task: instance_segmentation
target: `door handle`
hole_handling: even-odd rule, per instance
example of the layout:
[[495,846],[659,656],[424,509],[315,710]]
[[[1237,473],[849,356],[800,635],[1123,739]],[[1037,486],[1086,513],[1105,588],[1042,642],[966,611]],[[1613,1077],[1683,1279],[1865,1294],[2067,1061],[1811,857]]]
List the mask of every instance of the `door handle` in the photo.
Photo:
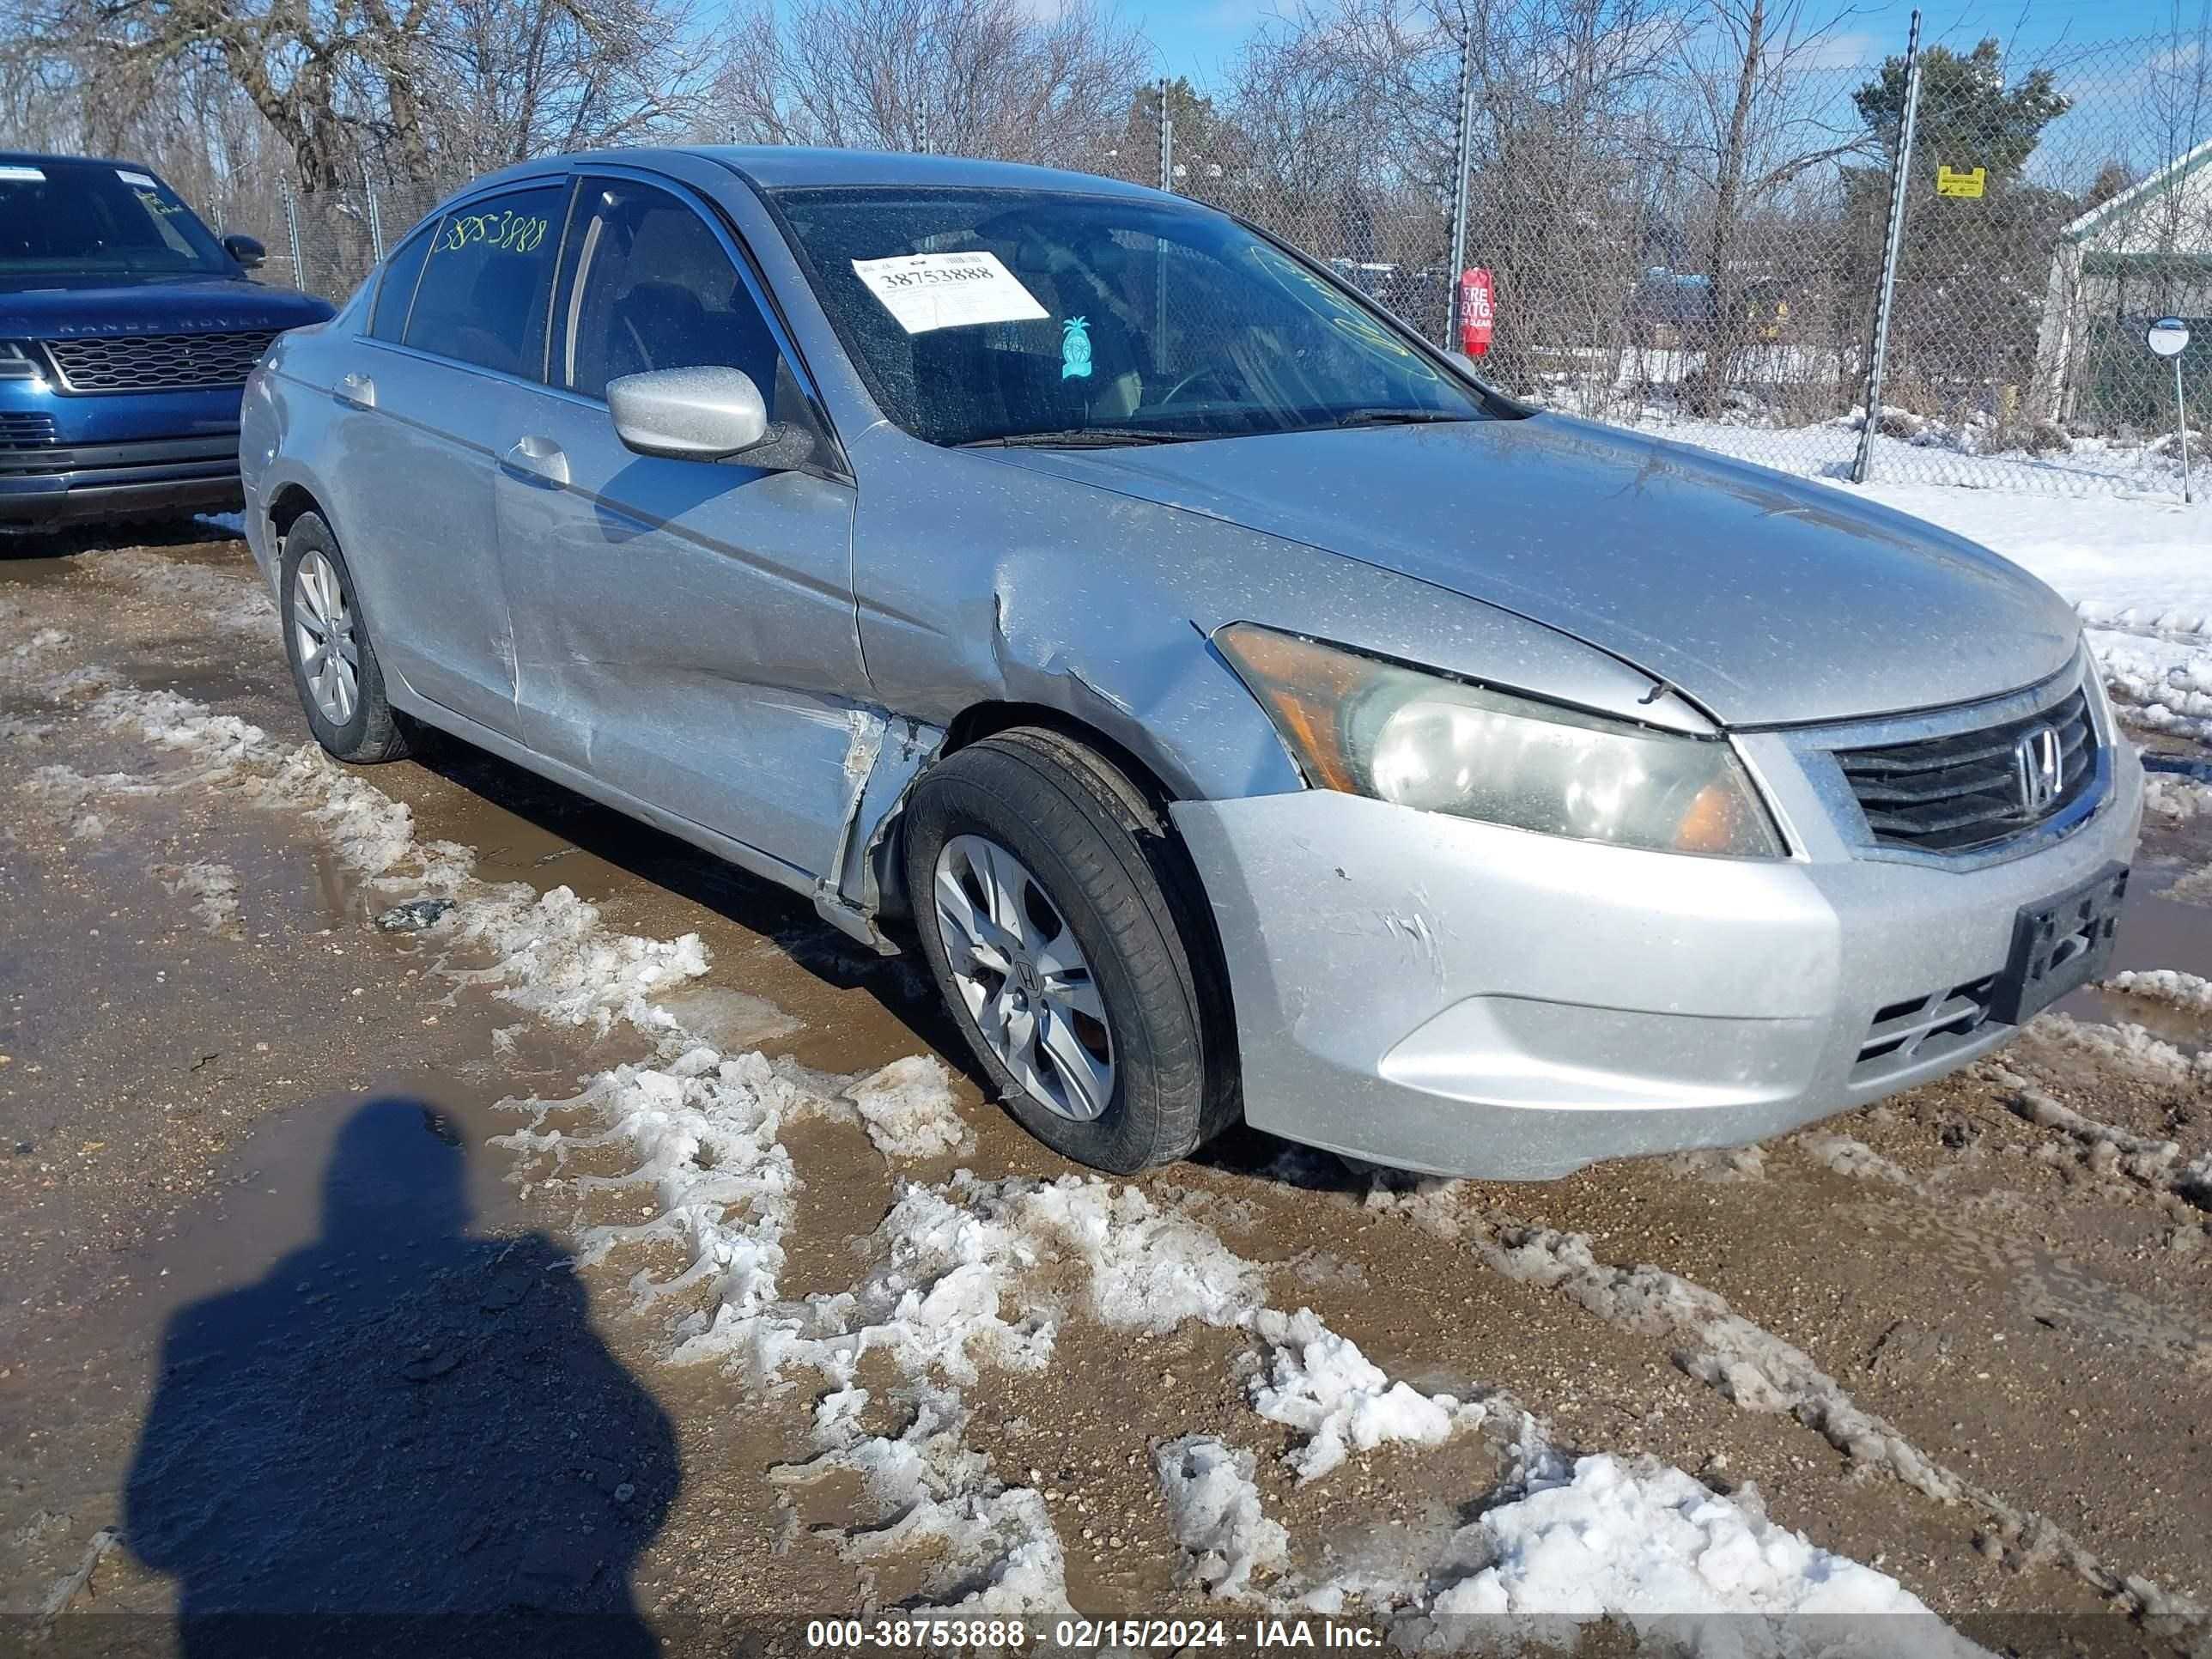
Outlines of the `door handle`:
[[334,392],[337,401],[365,409],[374,409],[376,405],[376,393],[374,380],[368,375],[356,372],[350,372],[340,377]]
[[503,459],[508,469],[552,485],[565,486],[570,482],[567,456],[551,438],[535,434],[522,437],[508,451]]

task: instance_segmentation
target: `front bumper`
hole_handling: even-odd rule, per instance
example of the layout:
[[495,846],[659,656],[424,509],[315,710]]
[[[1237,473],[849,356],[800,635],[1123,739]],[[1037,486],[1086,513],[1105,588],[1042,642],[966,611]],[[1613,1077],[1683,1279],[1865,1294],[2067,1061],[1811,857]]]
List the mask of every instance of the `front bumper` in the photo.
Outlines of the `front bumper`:
[[1327,792],[1176,804],[1172,811],[1211,899],[1235,1002],[1247,1121],[1262,1130],[1374,1162],[1432,1173],[1503,1179],[1556,1178],[1598,1159],[1747,1143],[1930,1079],[2003,1042],[2016,1029],[1993,1020],[1882,1052],[1884,1036],[1958,1012],[1960,992],[2002,972],[2010,956],[2016,914],[2130,858],[2140,823],[2142,775],[2131,750],[2114,744],[2110,787],[2088,820],[2035,852],[1969,869],[1855,856],[1832,836],[1787,861],[1711,860],[1636,851],[1548,837]]
[[242,505],[235,430],[226,433],[0,449],[0,523],[46,525],[161,514],[229,510]]

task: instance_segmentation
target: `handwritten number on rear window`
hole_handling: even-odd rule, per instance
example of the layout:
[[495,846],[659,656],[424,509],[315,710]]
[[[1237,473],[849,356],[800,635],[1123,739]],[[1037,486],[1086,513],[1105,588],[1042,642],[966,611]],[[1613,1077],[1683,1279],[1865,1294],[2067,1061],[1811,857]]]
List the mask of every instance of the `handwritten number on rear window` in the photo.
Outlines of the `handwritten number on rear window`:
[[543,244],[549,228],[548,219],[503,210],[493,213],[457,216],[448,220],[438,246],[441,251],[458,251],[468,245],[480,243],[493,250],[520,253],[532,252]]

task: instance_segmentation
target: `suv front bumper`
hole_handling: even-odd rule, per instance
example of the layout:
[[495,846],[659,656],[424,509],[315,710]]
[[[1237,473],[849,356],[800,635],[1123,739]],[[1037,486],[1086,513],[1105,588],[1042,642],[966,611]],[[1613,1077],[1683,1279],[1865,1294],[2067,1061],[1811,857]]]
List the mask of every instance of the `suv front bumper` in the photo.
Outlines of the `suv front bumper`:
[[[1819,856],[1768,861],[1681,857],[1548,837],[1326,791],[1174,805],[1173,815],[1205,884],[1225,957],[1240,1043],[1245,1121],[1268,1133],[1382,1164],[1437,1174],[1505,1179],[1553,1179],[1599,1159],[1748,1143],[1933,1079],[2004,1042],[2018,1028],[1973,1012],[1970,991],[2007,969],[2020,911],[2072,890],[2133,854],[2142,810],[2142,769],[2126,744],[2112,743],[2111,785],[2086,823],[2024,856],[1963,869],[1850,855],[1831,845]],[[1885,1037],[1949,1016],[1949,1027],[1885,1050]]]
[[120,441],[46,445],[34,447],[0,448],[0,523],[46,525],[163,514],[231,510],[241,505],[237,435],[235,430],[182,437],[140,438]]

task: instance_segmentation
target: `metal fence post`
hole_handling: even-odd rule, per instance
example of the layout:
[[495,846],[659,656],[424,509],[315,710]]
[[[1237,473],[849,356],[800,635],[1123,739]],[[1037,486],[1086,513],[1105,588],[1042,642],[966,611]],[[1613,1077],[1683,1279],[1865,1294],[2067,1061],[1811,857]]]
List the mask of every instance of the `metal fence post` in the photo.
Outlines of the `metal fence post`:
[[295,193],[289,181],[279,179],[280,197],[292,264],[292,279],[295,286],[304,289],[306,286],[301,264],[301,248]]
[[1917,9],[1911,15],[1907,48],[1906,94],[1893,174],[1878,297],[1869,346],[1864,416],[1851,474],[1852,482],[1864,483],[1870,476],[1874,441],[1879,428],[1896,276],[1900,258],[1921,84],[1921,69],[1918,50],[1922,15]]
[[1448,288],[1443,349],[1453,349],[1461,322],[1462,287],[1461,274],[1465,265],[1469,210],[1474,79],[1472,29],[1462,40],[1457,124],[1455,153],[1455,185],[1451,213],[1450,257],[1446,276]]
[[1170,98],[1170,82],[1164,75],[1160,80],[1158,90],[1159,151],[1159,188],[1164,191],[1173,192],[1173,125]]
[[362,168],[368,225],[370,237],[373,262],[381,262],[385,253],[385,246],[377,191],[370,177],[368,164],[364,162]]

